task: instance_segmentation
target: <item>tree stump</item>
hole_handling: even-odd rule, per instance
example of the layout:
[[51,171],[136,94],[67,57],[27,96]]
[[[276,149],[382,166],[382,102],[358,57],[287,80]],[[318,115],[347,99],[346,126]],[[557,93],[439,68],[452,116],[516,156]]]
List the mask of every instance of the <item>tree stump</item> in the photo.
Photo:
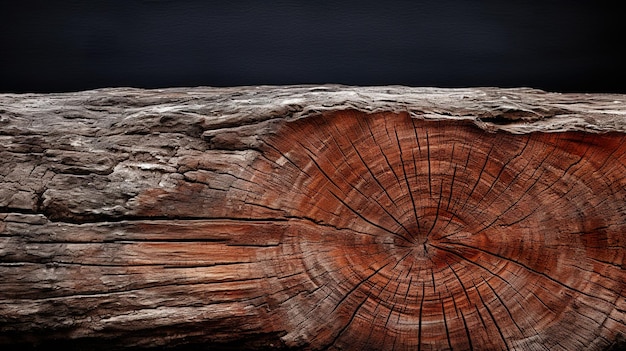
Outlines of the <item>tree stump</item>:
[[626,95],[549,93],[531,89],[366,87],[310,86],[164,89],[154,90],[118,88],[59,94],[1,94],[0,103],[0,345],[82,347],[108,349],[170,347],[324,350],[603,350],[623,346],[626,325]]

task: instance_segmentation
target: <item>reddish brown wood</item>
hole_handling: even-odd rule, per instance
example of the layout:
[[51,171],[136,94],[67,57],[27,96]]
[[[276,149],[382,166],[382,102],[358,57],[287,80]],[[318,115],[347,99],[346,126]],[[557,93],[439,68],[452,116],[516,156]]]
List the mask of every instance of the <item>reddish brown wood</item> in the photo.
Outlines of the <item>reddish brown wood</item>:
[[[0,344],[78,341],[93,346],[105,340],[109,347],[243,344],[248,349],[277,348],[375,350],[502,350],[603,350],[620,341],[626,330],[626,134],[619,129],[598,134],[577,130],[515,134],[505,131],[486,132],[475,119],[431,119],[397,111],[369,113],[352,109],[316,113],[301,119],[279,118],[256,124],[246,123],[200,132],[184,124],[173,124],[171,132],[120,133],[142,127],[142,122],[117,121],[110,130],[98,129],[83,139],[78,132],[53,149],[50,137],[13,137],[3,147],[2,186],[5,192],[0,225]],[[514,113],[486,129],[507,128]],[[159,129],[171,121],[159,116]]]

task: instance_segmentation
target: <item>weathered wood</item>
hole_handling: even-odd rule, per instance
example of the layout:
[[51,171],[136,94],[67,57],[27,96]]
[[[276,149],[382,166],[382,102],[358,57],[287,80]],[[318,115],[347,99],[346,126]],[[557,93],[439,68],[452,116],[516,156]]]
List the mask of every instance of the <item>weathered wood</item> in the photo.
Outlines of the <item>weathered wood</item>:
[[616,346],[626,332],[626,95],[548,93],[530,89],[442,89],[391,87],[293,86],[146,90],[122,88],[59,94],[2,94],[0,102],[0,345],[61,345],[111,348],[192,345],[236,345],[250,349],[270,348],[384,350],[468,349],[487,350],[600,350]]

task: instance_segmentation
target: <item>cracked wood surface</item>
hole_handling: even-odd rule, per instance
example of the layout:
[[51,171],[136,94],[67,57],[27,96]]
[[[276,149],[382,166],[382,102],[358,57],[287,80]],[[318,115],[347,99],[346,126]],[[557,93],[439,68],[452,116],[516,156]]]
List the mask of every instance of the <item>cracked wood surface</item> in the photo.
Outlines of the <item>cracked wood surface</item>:
[[468,88],[465,89],[324,86],[142,89],[118,88],[59,94],[0,94],[0,302],[0,345],[54,345],[110,348],[203,345],[210,347],[384,350],[472,349],[481,350],[605,350],[626,336],[626,96],[603,94],[558,94],[529,89]]

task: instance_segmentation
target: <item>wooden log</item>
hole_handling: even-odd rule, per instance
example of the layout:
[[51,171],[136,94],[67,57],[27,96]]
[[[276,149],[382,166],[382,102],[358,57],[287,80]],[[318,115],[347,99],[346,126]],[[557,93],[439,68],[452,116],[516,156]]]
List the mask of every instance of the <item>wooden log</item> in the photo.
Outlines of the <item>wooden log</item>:
[[0,345],[84,347],[109,349],[195,346],[250,349],[459,350],[601,350],[623,346],[626,325],[626,95],[549,93],[530,89],[469,88],[468,89],[324,86],[201,88],[148,90],[120,88],[58,94],[0,94]]

